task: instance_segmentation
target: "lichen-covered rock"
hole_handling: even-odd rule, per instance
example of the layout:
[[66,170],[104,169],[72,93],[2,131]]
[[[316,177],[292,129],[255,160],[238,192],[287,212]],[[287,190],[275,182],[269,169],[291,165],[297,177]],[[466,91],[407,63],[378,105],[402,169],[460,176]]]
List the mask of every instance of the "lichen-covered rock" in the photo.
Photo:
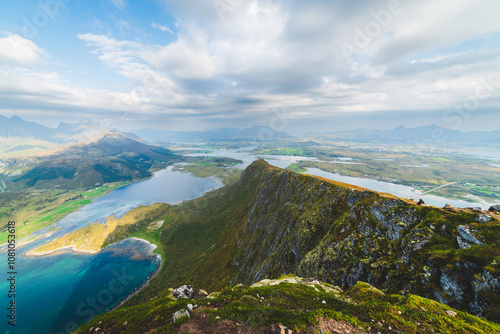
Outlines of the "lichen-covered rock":
[[481,223],[485,223],[488,222],[492,220],[492,217],[491,217],[487,215],[480,215],[476,218],[476,222],[477,221]]
[[181,298],[189,298],[194,294],[195,290],[189,285],[183,285],[173,290],[173,297],[180,299]]
[[475,292],[484,291],[491,290],[489,291],[497,292],[500,288],[500,281],[499,279],[494,277],[490,272],[485,269],[481,274],[481,275],[480,279],[474,279],[472,283],[473,288]]
[[181,309],[181,310],[175,312],[172,316],[172,322],[175,323],[181,319],[181,318],[186,317],[190,317],[190,313],[185,309]]
[[467,243],[465,239],[458,235],[456,239],[458,244],[461,249],[467,249],[473,247],[468,243]]
[[450,274],[444,271],[441,273],[440,284],[444,292],[455,299],[459,303],[463,302],[463,298],[464,290],[462,286],[458,283],[455,277],[454,277]]
[[207,293],[201,290],[196,290],[190,285],[184,285],[172,290],[172,297],[179,299],[185,298],[192,299],[199,299],[207,297]]
[[397,201],[390,201],[382,201],[371,207],[370,210],[372,214],[377,220],[387,231],[387,237],[392,240],[396,240],[401,238],[409,228],[418,221],[418,217],[414,214],[414,210],[407,208],[403,210],[394,210],[402,206],[403,202],[399,200]]
[[461,225],[458,227],[458,231],[461,237],[466,241],[475,245],[484,245],[484,243],[479,240],[474,236],[475,232],[470,228],[470,226],[465,225]]

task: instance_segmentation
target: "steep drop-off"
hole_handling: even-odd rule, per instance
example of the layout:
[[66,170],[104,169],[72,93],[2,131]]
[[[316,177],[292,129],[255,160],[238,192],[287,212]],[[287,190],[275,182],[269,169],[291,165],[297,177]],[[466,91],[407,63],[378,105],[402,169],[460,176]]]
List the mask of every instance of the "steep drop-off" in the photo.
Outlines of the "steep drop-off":
[[250,165],[243,173],[238,183],[215,191],[202,198],[167,208],[164,215],[165,221],[161,228],[150,233],[147,224],[119,229],[106,239],[108,244],[138,233],[143,237],[153,232],[152,240],[160,244],[164,266],[151,284],[124,305],[128,307],[167,295],[169,287],[188,284],[211,291],[240,283],[249,285],[265,278],[276,278],[283,274],[293,273],[303,277],[312,277],[345,289],[353,286],[359,281],[367,282],[387,293],[412,294],[423,296],[498,322],[500,318],[500,282],[500,225],[498,219],[464,210],[447,210],[416,205],[412,202],[342,184],[273,167],[261,160]]

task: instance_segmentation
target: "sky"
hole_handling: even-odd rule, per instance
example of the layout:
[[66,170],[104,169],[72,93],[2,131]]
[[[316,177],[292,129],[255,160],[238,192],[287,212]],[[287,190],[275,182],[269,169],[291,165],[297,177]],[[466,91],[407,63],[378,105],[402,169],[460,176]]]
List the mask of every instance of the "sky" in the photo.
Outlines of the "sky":
[[461,131],[500,130],[500,0],[356,0],[88,0],[1,0],[0,5],[0,115],[13,116],[55,127],[60,121],[75,122],[86,117],[119,129],[203,130],[222,127],[244,128],[257,124],[292,133],[312,131],[323,132],[362,128],[390,129],[401,125],[412,127],[433,124]]

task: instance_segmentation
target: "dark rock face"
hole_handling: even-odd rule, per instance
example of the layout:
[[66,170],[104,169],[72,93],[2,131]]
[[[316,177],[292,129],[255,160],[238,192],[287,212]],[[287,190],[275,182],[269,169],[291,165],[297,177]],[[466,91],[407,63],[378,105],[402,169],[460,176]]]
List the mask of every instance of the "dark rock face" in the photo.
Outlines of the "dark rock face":
[[491,212],[500,212],[500,205],[494,205],[490,207],[489,210]]
[[[265,278],[275,278],[282,274],[293,273],[303,277],[314,277],[344,288],[355,285],[360,280],[394,293],[412,293],[427,297],[477,314],[488,308],[492,308],[499,297],[498,285],[500,268],[494,260],[494,254],[480,261],[472,261],[475,252],[489,246],[484,236],[486,227],[493,222],[477,222],[478,215],[473,213],[446,212],[436,208],[414,205],[395,198],[384,197],[374,192],[357,190],[291,172],[274,168],[266,171],[250,205],[244,226],[238,236],[238,252],[232,262],[238,264],[238,272],[233,282],[250,284]],[[252,177],[251,167],[241,175],[240,185],[249,187],[248,182]],[[488,265],[499,269],[487,269]]]

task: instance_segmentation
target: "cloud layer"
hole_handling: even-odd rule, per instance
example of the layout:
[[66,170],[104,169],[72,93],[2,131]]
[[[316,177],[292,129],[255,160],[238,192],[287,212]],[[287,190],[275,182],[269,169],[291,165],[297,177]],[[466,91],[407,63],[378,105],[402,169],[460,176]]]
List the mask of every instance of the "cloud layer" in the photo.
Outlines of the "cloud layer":
[[[242,126],[267,122],[275,110],[285,107],[290,118],[310,122],[332,122],[348,114],[354,118],[370,113],[405,119],[417,112],[445,122],[444,112],[453,108],[458,112],[498,118],[500,103],[500,22],[496,15],[500,10],[500,2],[493,0],[478,1],[468,0],[448,1],[442,0],[411,2],[407,0],[347,1],[200,0],[184,1],[160,1],[166,13],[175,17],[175,22],[149,22],[150,28],[175,38],[166,42],[162,39],[146,40],[131,34],[129,38],[83,31],[75,37],[88,49],[88,57],[93,57],[109,70],[119,74],[127,88],[120,91],[69,86],[62,81],[57,73],[47,72],[42,63],[50,56],[33,42],[13,34],[0,39],[0,86],[4,95],[7,90],[10,109],[36,109],[35,96],[40,105],[59,110],[77,106],[90,112],[97,111],[121,112],[138,119],[191,120],[208,124],[225,121]],[[127,11],[126,1],[112,1],[120,11]]]

